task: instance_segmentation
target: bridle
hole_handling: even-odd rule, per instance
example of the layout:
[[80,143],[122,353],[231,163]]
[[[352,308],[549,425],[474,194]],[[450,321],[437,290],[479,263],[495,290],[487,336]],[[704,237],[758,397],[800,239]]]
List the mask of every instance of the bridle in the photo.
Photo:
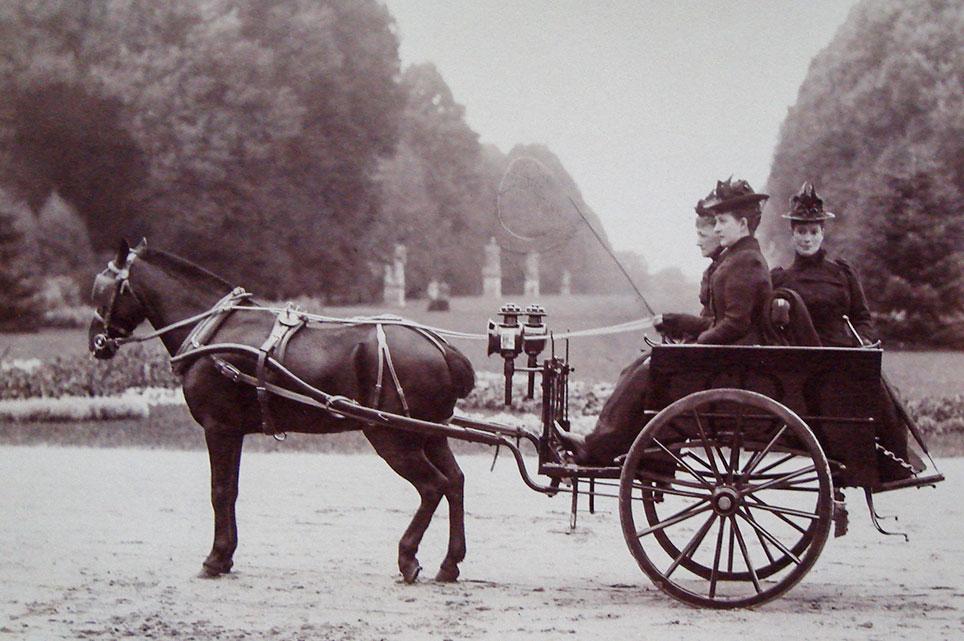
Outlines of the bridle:
[[[172,331],[189,325],[193,325],[203,320],[235,309],[238,302],[251,297],[250,293],[239,287],[235,288],[210,308],[200,313],[174,322],[143,335],[135,336],[133,332],[139,322],[128,327],[117,324],[114,320],[118,298],[124,293],[129,293],[140,306],[144,307],[144,303],[131,286],[129,271],[133,262],[140,255],[133,248],[128,254],[123,264],[119,266],[113,261],[109,262],[105,272],[110,272],[113,276],[114,281],[111,295],[103,315],[95,308],[94,319],[100,322],[103,331],[93,336],[92,345],[94,354],[105,354],[111,357],[123,344],[141,342],[162,336]],[[97,277],[108,276],[103,273]]]
[[94,312],[94,318],[102,324],[103,332],[96,335],[93,340],[94,351],[116,350],[118,346],[129,338],[133,332],[134,327],[125,327],[112,322],[116,309],[118,299],[125,291],[137,299],[129,280],[129,271],[132,264],[139,254],[132,250],[128,254],[123,264],[119,266],[113,261],[109,262],[105,271],[110,271],[114,278],[114,284],[106,311],[102,316],[96,308]]

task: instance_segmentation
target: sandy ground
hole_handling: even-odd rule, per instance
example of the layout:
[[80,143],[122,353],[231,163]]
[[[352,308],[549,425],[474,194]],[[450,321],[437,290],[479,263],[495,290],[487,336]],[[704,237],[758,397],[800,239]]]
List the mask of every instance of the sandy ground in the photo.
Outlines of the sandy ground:
[[525,489],[507,457],[490,474],[488,457],[464,455],[469,553],[458,585],[430,581],[444,552],[447,521],[444,502],[419,552],[426,577],[413,587],[401,583],[395,568],[395,545],[415,506],[415,493],[376,456],[254,453],[244,456],[238,514],[241,541],[233,574],[213,581],[196,578],[213,533],[205,452],[35,447],[1,447],[0,466],[0,639],[500,639],[554,640],[559,639],[914,639],[959,639],[964,622],[964,458],[940,461],[949,480],[936,489],[900,491],[878,498],[881,512],[898,512],[912,543],[873,532],[857,491],[848,491],[852,531],[844,538],[831,540],[814,569],[787,596],[756,610],[719,612],[696,610],[675,602],[651,586],[635,565],[621,537],[615,500],[603,500],[596,514],[581,513],[577,531],[567,533],[567,497],[547,498]]

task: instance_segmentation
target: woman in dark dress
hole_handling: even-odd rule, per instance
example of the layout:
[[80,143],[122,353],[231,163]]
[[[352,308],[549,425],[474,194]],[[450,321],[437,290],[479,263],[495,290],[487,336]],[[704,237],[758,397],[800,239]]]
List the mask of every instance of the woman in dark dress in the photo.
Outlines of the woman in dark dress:
[[[790,211],[782,216],[790,221],[795,257],[792,265],[786,268],[777,267],[771,273],[773,287],[791,289],[798,293],[806,305],[821,343],[824,347],[859,347],[873,344],[879,339],[856,270],[842,259],[828,257],[822,246],[826,221],[835,218],[834,214],[824,209],[824,204],[809,181],[790,200]],[[922,470],[922,462],[908,447],[908,427],[897,405],[899,401],[883,379],[881,385],[881,420],[877,427],[878,459],[882,480],[890,482],[911,476],[910,466],[916,471]]]
[[[760,344],[762,334],[764,305],[771,293],[769,269],[754,235],[762,217],[762,204],[769,196],[755,192],[745,180],[718,182],[714,190],[697,204],[697,214],[714,218],[714,232],[725,249],[707,275],[706,315],[664,314],[656,326],[659,331],[672,335],[688,335],[701,344]],[[649,357],[645,354],[623,371],[612,394],[605,404],[595,427],[585,438],[569,434],[563,437],[564,443],[575,455],[575,461],[582,465],[609,465],[614,457],[626,452],[644,423],[640,418],[645,407],[649,385]]]
[[812,184],[806,182],[801,191],[790,199],[791,210],[782,217],[790,220],[795,257],[791,266],[785,269],[777,266],[772,272],[771,278],[774,289],[782,287],[796,291],[806,304],[818,336],[823,346],[850,347],[871,344],[877,340],[877,335],[861,284],[855,270],[841,258],[829,258],[822,247],[825,231],[825,222],[834,218],[834,214],[824,209],[822,200],[817,194]]

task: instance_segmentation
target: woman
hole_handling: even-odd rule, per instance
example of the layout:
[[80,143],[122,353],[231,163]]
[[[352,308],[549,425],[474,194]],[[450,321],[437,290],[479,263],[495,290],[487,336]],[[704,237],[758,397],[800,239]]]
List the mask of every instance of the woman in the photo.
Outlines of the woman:
[[[755,193],[745,180],[733,181],[719,182],[709,196],[698,203],[697,214],[714,217],[714,232],[724,250],[708,278],[709,287],[707,303],[711,314],[707,316],[672,314],[663,315],[656,327],[663,333],[696,335],[696,342],[706,344],[756,344],[761,340],[763,307],[771,292],[769,270],[754,235],[762,215],[762,203],[769,196]],[[575,453],[575,461],[581,465],[609,465],[614,457],[626,452],[644,423],[640,419],[646,404],[649,387],[649,360],[647,355],[638,359],[622,372],[613,393],[607,401],[592,432],[582,439],[577,435],[568,434],[563,437],[564,445]]]
[[[817,194],[813,185],[806,181],[798,194],[790,197],[790,211],[782,216],[790,221],[795,258],[791,267],[774,269],[771,275],[774,288],[783,287],[797,292],[806,305],[821,343],[824,347],[857,347],[874,343],[878,338],[859,279],[854,269],[842,259],[829,259],[823,247],[826,221],[835,218],[834,214],[824,209],[823,201]],[[879,471],[884,482],[910,477],[911,472],[902,462],[919,471],[923,468],[920,458],[908,449],[907,426],[898,406],[898,400],[886,382],[881,379],[882,414],[877,430]]]
[[792,265],[785,269],[778,267],[771,272],[773,288],[789,288],[799,294],[806,305],[822,345],[836,347],[851,347],[870,344],[877,340],[877,335],[860,281],[854,269],[842,259],[829,259],[823,247],[826,221],[835,218],[834,214],[824,209],[823,201],[817,194],[812,184],[808,182],[790,200],[790,211],[782,216],[790,221],[795,258]]

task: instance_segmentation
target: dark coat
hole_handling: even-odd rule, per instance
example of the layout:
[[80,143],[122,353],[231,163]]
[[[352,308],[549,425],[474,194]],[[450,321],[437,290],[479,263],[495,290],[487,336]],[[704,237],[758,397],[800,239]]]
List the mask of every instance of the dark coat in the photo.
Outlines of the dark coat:
[[823,346],[844,347],[857,347],[858,343],[842,316],[847,315],[858,333],[864,338],[872,342],[878,338],[860,281],[853,268],[841,259],[827,259],[825,251],[821,249],[812,257],[797,256],[789,268],[775,268],[771,274],[773,286],[795,290],[805,302],[818,335]]
[[695,342],[698,335],[710,327],[713,321],[713,312],[710,303],[710,281],[722,258],[723,248],[721,247],[710,257],[712,262],[703,272],[700,285],[699,298],[701,305],[701,310],[699,315],[676,313],[667,313],[663,315],[664,321],[657,329],[669,336],[688,342]]
[[767,301],[772,291],[769,268],[756,239],[748,236],[740,239],[724,252],[718,265],[710,277],[709,300],[713,315],[712,324],[698,335],[697,344],[763,344],[763,317]]

